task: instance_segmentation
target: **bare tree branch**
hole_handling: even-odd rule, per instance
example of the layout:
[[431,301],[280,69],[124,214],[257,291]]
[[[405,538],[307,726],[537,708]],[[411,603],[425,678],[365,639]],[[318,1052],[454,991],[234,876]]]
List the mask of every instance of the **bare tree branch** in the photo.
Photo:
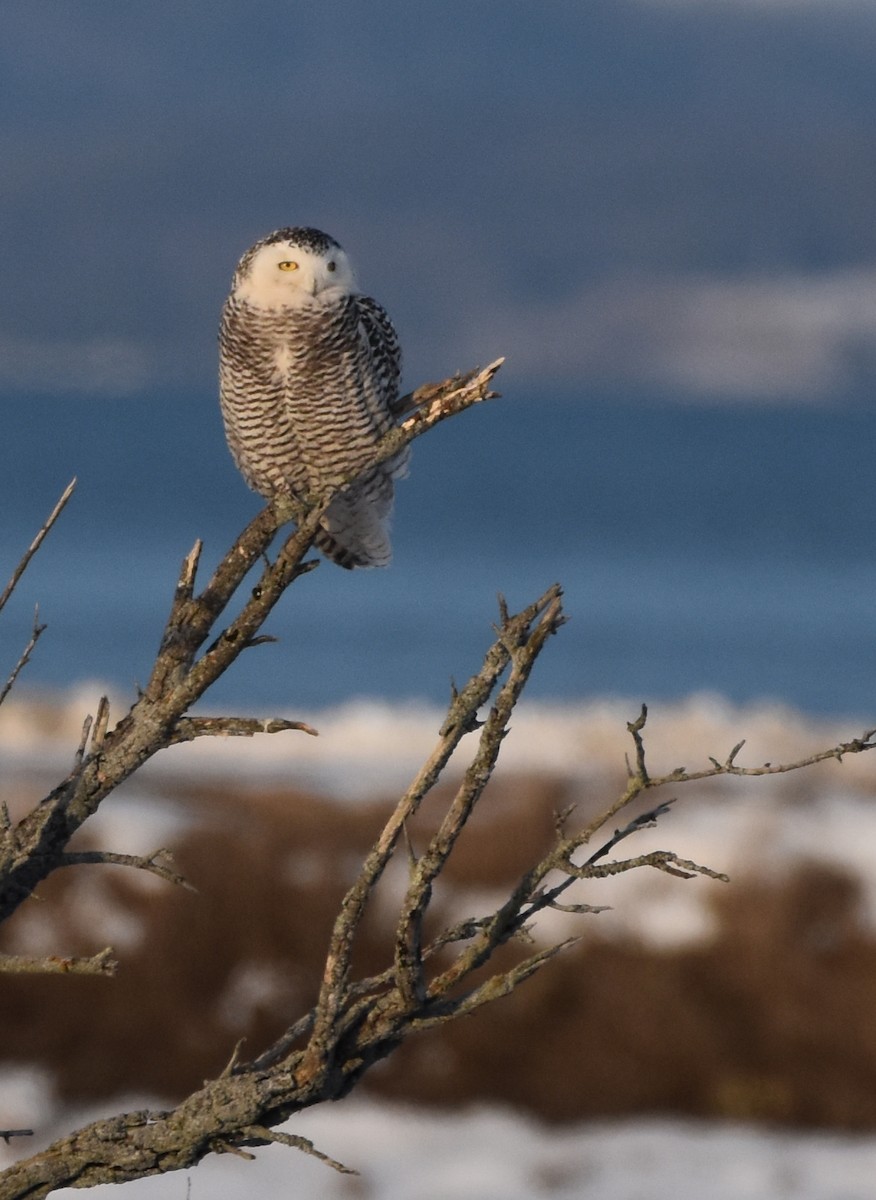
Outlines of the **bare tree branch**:
[[464,374],[458,373],[450,379],[439,383],[429,383],[422,385],[416,390],[401,397],[393,410],[397,418],[412,412],[427,410],[436,400],[448,416],[453,414],[450,412],[452,391],[467,391],[471,388],[482,389],[481,399],[498,398],[498,394],[487,390],[493,378],[505,361],[504,356],[494,361],[485,368],[477,368]]
[[[512,989],[559,949],[543,950],[487,985],[480,983],[451,997],[451,984],[438,975],[412,1007],[407,982],[398,987],[398,969],[391,969],[367,981],[350,981],[352,944],[367,903],[397,845],[406,820],[413,814],[509,666],[508,680],[498,689],[491,713],[480,732],[471,765],[434,843],[433,854],[446,856],[446,841],[454,839],[491,774],[513,705],[544,642],[562,623],[560,590],[556,586],[520,614],[505,618],[481,669],[453,699],[435,749],[393,812],[345,899],[329,947],[322,989],[316,1009],[282,1037],[273,1054],[249,1064],[233,1061],[228,1071],[168,1113],[128,1114],[89,1126],[33,1158],[9,1168],[0,1179],[0,1200],[47,1195],[52,1188],[114,1182],[193,1165],[215,1149],[239,1150],[266,1142],[264,1132],[302,1108],[344,1094],[369,1066],[392,1050],[409,1033],[466,1012]],[[418,926],[423,913],[412,903],[412,922]],[[309,1038],[303,1049],[293,1049],[300,1035]],[[418,882],[411,898],[421,895]]]
[[697,873],[724,882],[729,882],[729,876],[680,858],[671,851],[654,851],[640,856],[599,865],[586,864],[579,867],[568,861],[564,867],[569,875],[577,879],[603,878],[645,866],[649,866],[681,878],[691,878]]
[[17,565],[9,581],[0,596],[0,612],[3,609],[31,560],[38,550],[50,530],[57,520],[72,495],[77,482],[74,477],[67,486],[50,514]]
[[[86,753],[88,732],[85,728],[72,773],[15,826],[0,832],[0,921],[10,915],[48,874],[58,867],[70,837],[120,783],[162,748],[206,731],[205,718],[186,718],[186,712],[245,649],[257,643],[262,626],[291,581],[317,564],[304,562],[322,515],[335,495],[355,480],[355,475],[332,482],[308,507],[281,499],[268,505],[254,519],[225,556],[200,594],[195,591],[201,544],[197,542],[183,562],[157,657],[149,682],[132,709],[111,729],[107,729],[107,712],[102,711],[91,753]],[[484,369],[454,377],[430,389],[426,403],[377,444],[369,466],[392,457],[403,446],[448,417],[496,395],[489,386],[501,363],[501,359]],[[273,562],[264,560],[260,578],[224,628],[215,629],[250,569],[261,559],[280,527],[294,518],[298,527],[286,536]],[[226,732],[245,732],[231,720]],[[202,651],[211,634],[214,640]]]
[[29,640],[0,693],[0,706],[4,702],[15,683],[21,671],[30,660],[31,655],[40,637],[47,627],[39,623],[38,616],[39,610],[36,606],[31,636]]
[[0,973],[11,974],[53,974],[98,975],[111,976],[115,975],[118,965],[112,958],[113,951],[111,947],[107,948],[88,958],[55,956],[35,957],[0,954]]
[[176,744],[193,740],[203,736],[237,736],[250,737],[260,734],[269,734],[287,731],[301,731],[313,736],[318,736],[318,731],[304,722],[296,722],[283,719],[264,719],[233,717],[192,717],[179,719],[168,743]]
[[268,1144],[275,1143],[297,1149],[308,1155],[316,1158],[342,1174],[358,1176],[359,1172],[346,1166],[315,1148],[310,1140],[303,1137],[279,1131],[269,1129],[263,1126],[253,1126],[243,1131],[244,1135],[253,1139],[253,1144]]
[[91,752],[95,753],[99,751],[103,744],[108,725],[110,709],[108,697],[104,695],[100,698],[91,736]]
[[193,892],[197,891],[175,868],[172,853],[163,847],[147,856],[138,856],[99,850],[90,851],[66,852],[59,857],[58,866],[63,867],[79,865],[117,865],[145,871],[155,875],[165,881],[182,887]]
[[[4,608],[30,562],[39,549],[48,533],[57,520],[72,495],[76,485],[75,477],[67,486],[48,517],[17,565],[10,579],[0,596],[0,612]],[[38,605],[35,609],[31,636],[0,693],[0,706],[4,702],[15,683],[21,671],[28,663],[35,647],[46,626],[39,623]]]

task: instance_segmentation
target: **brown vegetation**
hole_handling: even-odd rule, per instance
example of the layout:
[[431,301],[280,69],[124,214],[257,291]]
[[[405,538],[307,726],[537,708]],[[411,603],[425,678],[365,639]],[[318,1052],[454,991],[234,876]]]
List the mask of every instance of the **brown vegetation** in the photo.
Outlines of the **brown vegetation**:
[[[705,943],[657,951],[637,941],[603,938],[597,917],[581,917],[583,940],[498,1005],[411,1039],[362,1081],[372,1093],[444,1105],[481,1098],[508,1102],[553,1120],[661,1111],[859,1129],[876,1127],[876,939],[863,922],[858,884],[825,865],[803,864],[781,880],[735,879],[733,888],[709,887],[717,912],[717,933]],[[305,1009],[317,996],[327,942],[340,901],[385,818],[388,805],[351,806],[290,792],[244,795],[192,791],[178,798],[192,820],[175,851],[179,866],[198,889],[196,896],[112,867],[84,867],[55,875],[41,887],[41,913],[52,913],[53,942],[73,952],[94,952],[101,942],[87,890],[99,875],[101,910],[124,913],[140,929],[115,979],[18,977],[6,979],[0,1007],[6,1060],[39,1061],[55,1072],[61,1094],[69,1099],[96,1099],[136,1090],[176,1099],[220,1071],[242,1035],[247,1055],[257,1054],[281,1034],[290,1010]],[[526,862],[552,845],[555,812],[568,802],[563,781],[493,780],[463,842],[448,862],[446,891],[436,893],[435,918],[448,919],[449,897],[509,888]],[[357,968],[379,970],[392,942],[397,903],[381,903],[381,892],[361,932]],[[390,873],[379,886],[389,901],[404,881]],[[410,833],[415,846],[430,824],[427,810]]]

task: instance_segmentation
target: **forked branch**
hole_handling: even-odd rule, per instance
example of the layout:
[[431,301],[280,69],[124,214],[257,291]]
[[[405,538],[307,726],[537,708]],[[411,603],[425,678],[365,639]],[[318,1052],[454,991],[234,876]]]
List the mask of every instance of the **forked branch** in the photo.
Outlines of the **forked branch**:
[[[130,711],[111,729],[108,723],[108,705],[103,700],[93,727],[89,717],[72,773],[16,825],[0,832],[0,921],[10,915],[46,876],[59,867],[69,839],[116,787],[162,748],[200,736],[249,736],[258,732],[313,731],[306,723],[275,720],[261,724],[244,718],[187,717],[189,710],[244,651],[266,639],[260,630],[289,584],[318,564],[305,561],[321,517],[334,495],[354,481],[352,477],[335,479],[308,506],[275,500],[258,514],[227,553],[199,594],[196,585],[202,545],[198,541],[184,560],[152,673],[146,688]],[[445,419],[496,395],[489,387],[503,360],[412,395],[412,413],[377,443],[369,466],[383,461]],[[14,575],[3,597],[10,592],[68,499],[73,485],[66,491]],[[285,536],[272,562],[264,555],[279,530],[294,519],[297,527]],[[234,601],[251,569],[262,561],[261,574],[234,611]]]

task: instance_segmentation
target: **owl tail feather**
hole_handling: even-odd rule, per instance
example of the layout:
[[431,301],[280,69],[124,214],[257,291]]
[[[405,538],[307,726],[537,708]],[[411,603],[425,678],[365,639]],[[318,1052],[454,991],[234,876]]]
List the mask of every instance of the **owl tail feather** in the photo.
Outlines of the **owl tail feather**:
[[392,501],[392,481],[381,475],[374,474],[352,489],[336,496],[321,519],[321,527],[315,538],[315,545],[332,561],[345,568],[387,566],[392,558],[388,524]]
[[375,521],[371,529],[363,530],[361,525],[354,536],[347,530],[322,527],[315,536],[314,542],[318,549],[336,564],[346,569],[383,567],[388,565],[391,559],[391,550],[386,530],[381,523]]
[[375,564],[339,544],[337,540],[325,530],[319,530],[314,539],[314,543],[323,554],[334,563],[346,569],[353,569],[357,567],[368,567]]

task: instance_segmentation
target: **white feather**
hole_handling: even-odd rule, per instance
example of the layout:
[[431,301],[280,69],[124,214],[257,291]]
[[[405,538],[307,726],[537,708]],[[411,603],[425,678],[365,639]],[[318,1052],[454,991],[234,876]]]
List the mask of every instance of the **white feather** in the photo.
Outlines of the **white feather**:
[[[246,275],[238,281],[234,293],[242,300],[264,309],[298,308],[316,304],[333,303],[356,290],[353,272],[346,254],[338,247],[331,247],[327,255],[283,242],[277,242],[262,246],[253,257]],[[296,270],[283,269],[280,264],[290,262],[297,264]]]

